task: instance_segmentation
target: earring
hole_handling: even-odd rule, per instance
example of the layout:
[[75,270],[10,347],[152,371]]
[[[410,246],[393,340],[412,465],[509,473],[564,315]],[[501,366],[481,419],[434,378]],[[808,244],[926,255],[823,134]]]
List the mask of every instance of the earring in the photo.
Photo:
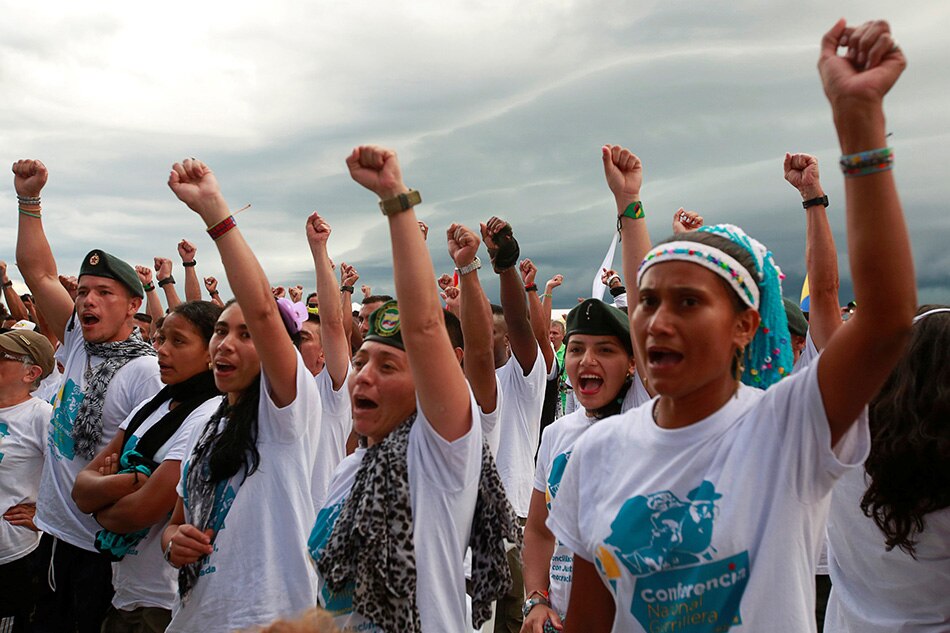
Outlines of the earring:
[[744,356],[744,348],[737,348],[733,363],[733,372],[734,378],[737,383],[741,382],[741,378],[744,371],[744,364],[743,360]]
[[213,369],[213,365],[212,361],[209,360],[208,365],[208,370],[212,370]]

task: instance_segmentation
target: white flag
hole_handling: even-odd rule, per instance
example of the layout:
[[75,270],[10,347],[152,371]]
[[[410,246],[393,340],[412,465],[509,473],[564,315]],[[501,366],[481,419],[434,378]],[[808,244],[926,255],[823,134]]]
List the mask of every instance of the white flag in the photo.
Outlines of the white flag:
[[591,297],[596,299],[603,300],[604,293],[606,289],[606,285],[601,280],[603,269],[612,269],[615,250],[618,242],[618,234],[615,233],[601,267],[597,269],[593,280]]

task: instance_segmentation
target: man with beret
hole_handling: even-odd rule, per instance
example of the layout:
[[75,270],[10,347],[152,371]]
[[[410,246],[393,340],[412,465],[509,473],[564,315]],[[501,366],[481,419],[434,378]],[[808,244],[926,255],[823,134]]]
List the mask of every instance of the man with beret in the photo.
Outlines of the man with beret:
[[0,620],[16,631],[25,629],[35,601],[31,578],[34,559],[40,536],[33,521],[44,458],[44,449],[52,407],[46,402],[31,395],[40,381],[51,373],[54,365],[52,346],[44,336],[29,329],[19,329],[0,334],[0,511],[4,512],[0,525]]
[[[47,449],[34,523],[44,532],[39,549],[40,562],[50,573],[49,583],[42,582],[34,622],[35,631],[98,631],[112,595],[110,562],[95,550],[94,541],[98,523],[78,510],[70,495],[76,476],[113,437],[120,423],[141,403],[155,395],[162,385],[154,349],[133,334],[131,317],[139,311],[145,293],[135,271],[122,260],[99,249],[87,253],[80,267],[75,305],[58,278],[56,263],[43,229],[40,193],[47,180],[47,170],[39,160],[21,160],[13,165],[14,183],[20,206],[16,253],[18,264],[26,282],[54,334],[63,342],[64,373],[62,385],[54,401],[47,441]],[[115,491],[118,499],[129,491]]]

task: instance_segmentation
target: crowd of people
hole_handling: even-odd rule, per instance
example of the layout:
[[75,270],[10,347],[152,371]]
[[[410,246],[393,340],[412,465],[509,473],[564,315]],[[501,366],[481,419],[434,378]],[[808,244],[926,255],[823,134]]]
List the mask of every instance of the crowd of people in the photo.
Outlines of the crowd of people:
[[[451,632],[923,631],[950,631],[950,368],[950,306],[917,306],[910,242],[893,176],[894,153],[887,147],[883,100],[907,64],[885,21],[850,26],[842,19],[822,39],[819,71],[841,144],[849,262],[856,306],[844,323],[838,297],[838,260],[816,158],[789,152],[781,168],[804,205],[810,299],[807,314],[783,295],[781,269],[768,248],[731,223],[709,225],[699,213],[677,209],[669,238],[654,243],[646,228],[641,158],[621,145],[603,145],[600,158],[616,208],[603,216],[619,232],[623,269],[602,271],[609,297],[582,300],[562,319],[552,319],[553,295],[564,279],[555,273],[539,293],[537,266],[521,252],[512,223],[494,216],[475,228],[453,223],[444,233],[455,274],[437,276],[428,249],[437,241],[415,214],[423,195],[407,186],[395,151],[372,145],[357,146],[345,160],[351,178],[377,197],[390,231],[395,299],[363,286],[360,310],[353,310],[357,268],[329,260],[331,223],[315,211],[305,222],[316,289],[272,287],[209,166],[192,157],[172,166],[167,185],[206,228],[220,257],[234,298],[223,300],[215,278],[197,276],[196,245],[184,239],[178,248],[185,277],[183,302],[168,257],[135,267],[99,247],[86,254],[76,277],[61,275],[43,228],[42,192],[50,173],[40,160],[19,160],[12,167],[19,208],[15,258],[29,295],[17,295],[2,261],[0,274],[6,306],[0,352],[0,632],[394,631]],[[499,277],[500,303],[490,303],[479,278],[489,273]]]

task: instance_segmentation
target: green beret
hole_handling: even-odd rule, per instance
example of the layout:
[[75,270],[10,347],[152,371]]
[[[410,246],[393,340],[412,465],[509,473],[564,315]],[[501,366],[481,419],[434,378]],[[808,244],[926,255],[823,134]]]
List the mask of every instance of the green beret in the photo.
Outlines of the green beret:
[[796,302],[784,297],[783,300],[790,334],[805,337],[808,329],[808,323],[802,310]]
[[393,300],[383,304],[372,313],[369,318],[369,329],[367,335],[363,338],[364,342],[371,341],[392,346],[405,351],[400,328],[400,316],[397,302]]
[[125,285],[133,295],[144,299],[145,293],[136,271],[124,261],[104,251],[96,249],[89,252],[84,259],[79,272],[80,279],[83,275],[89,275],[113,279]]
[[628,316],[618,309],[605,303],[598,299],[591,298],[584,301],[571,310],[567,317],[566,324],[565,344],[573,334],[616,336],[627,351],[632,354],[632,346]]

